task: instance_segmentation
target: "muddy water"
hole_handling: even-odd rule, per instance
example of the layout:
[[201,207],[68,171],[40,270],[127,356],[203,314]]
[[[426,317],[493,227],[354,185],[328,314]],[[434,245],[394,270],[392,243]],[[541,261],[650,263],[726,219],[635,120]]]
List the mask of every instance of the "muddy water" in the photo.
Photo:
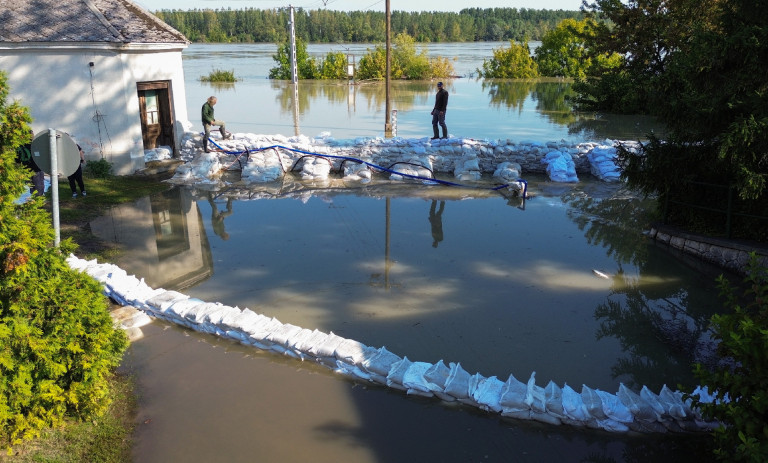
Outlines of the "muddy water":
[[[132,247],[120,265],[155,287],[178,289],[197,298],[251,309],[306,328],[323,330],[389,350],[415,361],[459,362],[467,371],[506,379],[510,373],[525,382],[534,370],[540,386],[551,380],[580,389],[582,383],[614,393],[622,382],[633,388],[692,385],[689,362],[707,357],[706,321],[717,308],[712,282],[719,270],[690,264],[645,240],[641,233],[647,204],[614,186],[585,181],[569,186],[531,179],[532,200],[508,199],[484,189],[378,185],[345,189],[312,187],[295,183],[247,190],[233,185],[214,191],[181,187],[116,210],[91,224],[96,234]],[[157,322],[145,328],[145,338],[133,344],[123,367],[136,373],[142,395],[134,461],[251,461],[257,458],[268,461],[574,461],[597,456],[615,460],[678,461],[692,452],[689,441],[673,437],[631,437],[516,421],[352,381],[322,368]]]

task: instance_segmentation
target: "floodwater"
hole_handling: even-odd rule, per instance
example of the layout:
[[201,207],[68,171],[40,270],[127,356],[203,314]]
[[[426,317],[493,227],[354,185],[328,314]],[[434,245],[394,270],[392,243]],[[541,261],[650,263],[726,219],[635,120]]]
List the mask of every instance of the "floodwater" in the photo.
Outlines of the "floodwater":
[[[94,234],[129,249],[118,265],[155,287],[174,289],[204,300],[252,310],[298,326],[330,332],[422,362],[459,362],[467,371],[506,380],[510,373],[525,383],[534,370],[540,387],[550,380],[579,389],[582,384],[616,393],[621,382],[633,388],[693,387],[690,362],[708,359],[707,319],[720,308],[713,280],[722,271],[669,252],[643,237],[649,204],[615,186],[584,178],[577,184],[559,184],[526,175],[533,198],[526,201],[492,192],[490,178],[464,188],[393,183],[381,178],[365,186],[343,182],[307,183],[289,177],[279,182],[245,188],[234,174],[218,184],[180,187],[116,208],[90,224]],[[145,336],[131,345],[122,368],[136,375],[140,397],[133,457],[136,462],[186,461],[383,462],[702,461],[702,439],[677,436],[632,436],[506,419],[468,407],[450,404],[352,380],[321,367],[156,321],[143,329]],[[266,81],[274,45],[192,45],[185,61],[190,112],[213,90],[195,81],[201,70],[232,69],[246,80],[218,92],[217,114],[235,131],[292,134],[294,129],[310,135],[329,130],[337,138],[381,135],[383,123],[381,84],[353,86],[325,83],[300,83],[300,111],[292,112],[290,85]],[[544,110],[534,84],[521,95],[494,100],[500,87],[465,77],[451,81],[450,131],[477,138],[588,138],[568,110]],[[434,91],[431,83],[398,83],[399,136],[422,136]],[[622,138],[626,128],[640,138],[644,121],[608,124],[598,136]],[[446,45],[466,68],[478,45]],[[349,106],[350,87],[358,92]]]
[[[210,95],[217,95],[216,117],[225,120],[230,131],[263,134],[305,135],[312,137],[328,132],[335,138],[374,137],[384,135],[386,88],[384,82],[298,81],[298,100],[290,81],[274,81],[267,78],[270,69],[276,65],[272,57],[278,51],[275,44],[193,44],[183,53],[188,113],[191,122],[200,129],[200,107]],[[645,139],[650,132],[659,132],[661,128],[648,117],[573,112],[569,99],[574,96],[571,82],[558,79],[527,80],[477,79],[474,71],[482,66],[483,60],[492,58],[493,49],[510,46],[507,42],[429,44],[422,49],[427,55],[451,58],[458,78],[444,79],[445,87],[450,93],[446,122],[452,136],[480,139],[511,139],[517,141],[602,140],[606,138],[630,140]],[[431,136],[431,115],[436,87],[436,81],[392,81],[391,86],[391,109],[398,112],[391,120],[398,136],[412,138]],[[313,44],[307,47],[310,55],[321,61],[329,51],[349,53],[356,62],[375,44]],[[215,69],[232,71],[239,80],[236,84],[214,85],[198,81]],[[540,44],[531,42],[531,51]]]

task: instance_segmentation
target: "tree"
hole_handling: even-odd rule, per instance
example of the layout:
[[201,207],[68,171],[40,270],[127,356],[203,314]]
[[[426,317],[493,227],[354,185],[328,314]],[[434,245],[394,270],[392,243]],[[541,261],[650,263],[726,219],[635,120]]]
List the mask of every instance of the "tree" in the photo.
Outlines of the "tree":
[[[317,78],[319,71],[319,67],[314,58],[310,57],[307,51],[307,44],[303,40],[296,38],[296,49],[297,71],[299,79],[313,79]],[[292,80],[291,44],[288,41],[278,48],[277,54],[273,55],[273,59],[278,65],[270,69],[269,74],[269,79],[288,80]]]
[[324,79],[348,79],[347,68],[347,59],[345,54],[341,52],[329,52],[321,64],[319,72],[319,78]]
[[70,240],[63,241],[60,248],[53,247],[54,234],[49,215],[42,207],[42,196],[17,205],[16,200],[24,191],[31,172],[16,162],[16,149],[31,140],[29,111],[17,102],[7,103],[9,92],[6,74],[0,71],[0,447],[11,446],[38,435],[41,429],[61,424],[66,416],[84,419],[99,416],[109,403],[108,378],[119,364],[127,343],[124,333],[114,327],[107,310],[107,301],[98,283],[87,275],[69,268],[64,257],[75,249]]
[[478,75],[485,78],[533,78],[538,77],[538,68],[536,63],[530,55],[530,49],[527,41],[518,43],[510,41],[510,48],[501,47],[493,50],[493,57],[489,60],[483,60],[482,69],[477,69]]
[[593,20],[587,19],[578,21],[573,19],[565,19],[558,24],[556,28],[545,33],[542,39],[542,45],[535,50],[535,57],[541,76],[585,78],[591,66],[592,60],[587,54],[586,43],[589,39],[586,32],[590,27]]
[[723,461],[765,462],[768,457],[768,396],[765,385],[768,380],[768,268],[759,266],[754,252],[751,257],[741,297],[723,276],[719,276],[718,283],[728,312],[711,317],[714,337],[718,344],[718,352],[723,364],[711,371],[700,364],[696,365],[695,374],[714,396],[714,401],[703,400],[701,394],[693,396],[695,403],[699,405],[707,418],[719,421],[724,425],[715,431],[717,446],[716,455]]
[[711,22],[713,9],[717,1],[681,0],[596,0],[591,3],[584,0],[582,8],[590,20],[584,32],[588,54],[593,60],[600,56],[610,57],[616,54],[622,58],[617,66],[595,66],[585,80],[578,83],[575,88],[581,95],[578,101],[584,109],[628,113],[652,113],[661,100],[657,92],[658,78],[666,72],[670,59],[678,52],[686,53],[690,42],[690,33],[695,28]]

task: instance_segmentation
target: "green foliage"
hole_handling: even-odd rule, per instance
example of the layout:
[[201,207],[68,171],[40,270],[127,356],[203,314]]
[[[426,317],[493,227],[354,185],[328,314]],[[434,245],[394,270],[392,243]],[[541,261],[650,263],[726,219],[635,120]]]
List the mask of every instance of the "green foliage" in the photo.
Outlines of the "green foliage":
[[554,29],[545,33],[542,39],[542,45],[535,50],[535,58],[541,75],[551,77],[585,78],[592,64],[592,58],[587,55],[586,43],[589,39],[587,33],[589,26],[593,20],[587,19],[578,21],[574,19],[565,19]]
[[60,424],[66,416],[81,418],[99,416],[109,402],[108,377],[119,362],[127,342],[121,330],[115,329],[107,311],[107,302],[98,283],[90,277],[70,269],[64,257],[74,249],[71,243],[65,240],[60,248],[51,247],[54,235],[49,216],[42,208],[42,198],[35,198],[23,204],[15,204],[14,200],[19,197],[26,187],[28,172],[15,162],[15,149],[29,140],[29,115],[27,109],[16,103],[6,104],[8,91],[6,75],[0,72],[0,255],[0,446],[10,446],[35,436],[44,428]]
[[482,69],[477,69],[478,75],[485,78],[535,78],[539,76],[537,63],[530,57],[530,50],[527,41],[518,43],[510,41],[510,48],[501,47],[493,50],[493,57],[489,60],[483,60]]
[[341,52],[328,52],[320,66],[319,73],[319,78],[324,79],[348,79],[347,68],[347,58],[345,54]]
[[[391,15],[391,30],[408,34],[420,42],[470,42],[488,40],[521,40],[525,37],[538,40],[565,18],[579,19],[582,14],[578,11],[546,10],[507,8],[468,8],[458,12],[419,12],[393,11]],[[287,24],[289,20],[289,11],[284,8],[263,10],[252,8],[239,10],[226,9],[162,10],[154,12],[159,18],[182,33],[192,42],[250,42],[283,43],[289,40]],[[384,11],[335,11],[324,9],[310,10],[298,8],[294,12],[296,36],[310,43],[378,43],[386,41],[386,20]]]
[[206,76],[201,76],[199,80],[203,82],[222,83],[233,83],[239,80],[235,77],[234,70],[229,71],[218,69],[214,69]]
[[[728,313],[712,316],[714,337],[718,342],[718,354],[726,364],[710,371],[700,364],[696,365],[695,373],[716,397],[715,402],[699,404],[706,417],[719,421],[725,425],[715,430],[715,437],[718,447],[715,454],[723,461],[765,462],[768,457],[768,394],[765,387],[768,382],[768,269],[759,265],[756,255],[752,253],[740,296],[723,276],[719,277],[718,282]],[[694,401],[699,403],[699,396],[694,396]]]
[[[319,67],[314,58],[310,57],[307,51],[307,43],[297,38],[296,43],[296,49],[297,71],[299,79],[315,79],[318,75],[319,71]],[[292,80],[291,51],[291,45],[288,41],[278,48],[277,54],[273,55],[273,59],[278,65],[270,69],[269,74],[269,79],[288,80]]]
[[[425,50],[417,51],[414,38],[404,32],[395,36],[392,45],[390,75],[392,79],[405,79],[424,80],[437,77],[448,77],[454,74],[453,64],[448,60],[441,57],[429,58]],[[359,60],[356,72],[356,78],[361,80],[374,79],[383,79],[386,75],[386,50],[384,46],[377,46],[374,50],[370,51]]]
[[[386,78],[386,49],[382,46],[376,46],[373,50],[369,50],[359,61],[357,65],[355,78],[362,80],[374,79],[378,80]],[[391,67],[391,76],[394,77],[393,69]]]
[[112,164],[104,158],[95,161],[93,160],[86,161],[84,171],[89,175],[94,178],[99,178],[104,179],[108,178],[112,176]]

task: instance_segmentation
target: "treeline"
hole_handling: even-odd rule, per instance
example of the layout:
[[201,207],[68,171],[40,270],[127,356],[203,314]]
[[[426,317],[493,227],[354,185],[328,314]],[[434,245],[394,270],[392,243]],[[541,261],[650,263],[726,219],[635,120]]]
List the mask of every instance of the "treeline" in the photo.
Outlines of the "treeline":
[[[583,16],[579,11],[522,9],[512,8],[467,8],[458,12],[415,12],[393,11],[391,15],[391,34],[406,33],[419,42],[459,42],[521,40],[540,40],[546,32],[552,29],[561,21],[568,18],[579,19]],[[223,9],[211,10],[160,10],[153,13],[158,17],[182,33],[192,42],[237,42],[250,43],[255,42],[282,43],[288,40],[288,23],[290,16],[288,9],[269,9],[265,10],[249,8],[240,10]],[[294,11],[296,36],[309,43],[380,43],[386,40],[386,13],[371,11],[357,11],[307,10],[299,8]]]

